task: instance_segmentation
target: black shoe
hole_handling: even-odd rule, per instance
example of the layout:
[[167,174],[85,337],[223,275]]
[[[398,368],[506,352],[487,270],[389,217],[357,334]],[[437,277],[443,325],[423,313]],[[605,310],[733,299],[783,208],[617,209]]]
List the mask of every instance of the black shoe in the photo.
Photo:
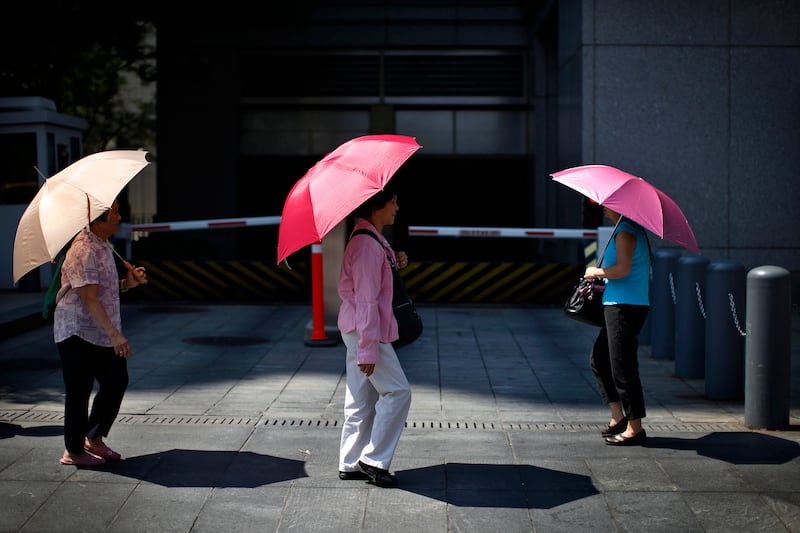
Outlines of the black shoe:
[[627,417],[623,417],[618,423],[612,425],[608,425],[601,433],[601,437],[608,437],[616,435],[623,432],[627,429],[628,420]]
[[339,480],[366,480],[370,479],[363,471],[358,470],[356,471],[339,471]]
[[643,429],[631,437],[625,437],[620,434],[605,438],[605,440],[607,445],[622,446],[644,446],[646,443],[646,431]]
[[358,465],[362,472],[369,478],[369,482],[380,487],[398,487],[398,479],[387,470],[368,465],[360,461],[359,460]]

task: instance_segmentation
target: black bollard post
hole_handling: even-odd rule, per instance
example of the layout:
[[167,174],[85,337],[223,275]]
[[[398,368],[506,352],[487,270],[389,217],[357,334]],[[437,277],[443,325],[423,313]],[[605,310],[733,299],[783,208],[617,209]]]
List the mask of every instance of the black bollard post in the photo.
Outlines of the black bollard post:
[[675,275],[678,259],[681,255],[677,250],[663,249],[658,249],[653,252],[653,274],[651,295],[651,309],[649,314],[650,326],[651,354],[653,358],[670,360],[674,358],[675,293]]
[[685,255],[678,260],[676,280],[675,331],[675,342],[674,355],[676,376],[695,379],[703,378],[705,370],[705,321],[706,317],[705,308],[705,282],[708,259],[699,255]]
[[744,383],[745,313],[746,305],[745,280],[746,276],[744,266],[740,263],[730,260],[722,260],[710,263],[706,273],[706,285],[705,300],[706,308],[705,359],[705,394],[708,399],[726,401],[742,399],[744,394]]
[[788,426],[790,407],[790,350],[791,328],[791,285],[790,274],[786,269],[775,266],[761,266],[750,271],[747,276],[747,297],[745,357],[745,425],[751,428],[779,430]]

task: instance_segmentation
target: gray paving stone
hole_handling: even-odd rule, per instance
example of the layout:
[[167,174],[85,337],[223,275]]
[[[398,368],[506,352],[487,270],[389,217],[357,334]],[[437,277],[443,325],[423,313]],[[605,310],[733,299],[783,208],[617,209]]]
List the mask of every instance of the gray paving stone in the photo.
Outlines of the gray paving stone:
[[[131,384],[108,441],[126,460],[98,469],[78,469],[57,464],[63,449],[63,387],[50,329],[40,328],[0,342],[0,371],[0,390],[0,499],[0,531],[351,531],[420,532],[489,531],[800,531],[800,395],[792,391],[791,426],[784,431],[756,431],[743,426],[743,403],[705,400],[703,381],[675,378],[674,362],[654,361],[645,346],[639,356],[648,407],[648,447],[607,447],[598,433],[609,418],[588,367],[588,353],[596,330],[564,319],[559,308],[425,307],[426,331],[418,342],[399,351],[412,387],[412,408],[391,468],[402,484],[396,489],[382,489],[363,482],[338,480],[338,452],[344,393],[344,347],[310,348],[302,344],[311,311],[307,306],[184,306],[186,313],[151,312],[143,305],[125,306],[125,328],[137,354],[130,361]],[[192,336],[246,336],[255,334],[268,341],[244,346],[197,345],[185,341]],[[800,341],[793,347],[793,374],[800,373]],[[800,339],[800,327],[793,327],[793,339]],[[75,505],[81,513],[64,518]]]

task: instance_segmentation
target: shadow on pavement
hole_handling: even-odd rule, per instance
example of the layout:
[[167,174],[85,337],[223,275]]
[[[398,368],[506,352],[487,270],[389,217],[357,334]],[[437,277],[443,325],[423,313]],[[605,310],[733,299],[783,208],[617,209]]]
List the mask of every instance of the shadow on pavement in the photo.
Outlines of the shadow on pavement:
[[307,477],[303,461],[293,460],[249,452],[174,449],[167,451],[127,458],[120,462],[106,464],[105,470],[112,473],[168,487],[203,487],[226,488],[232,487],[251,488],[292,479]]
[[38,426],[27,428],[15,424],[0,422],[0,439],[4,439],[11,438],[15,436],[48,437],[63,435],[63,425],[53,426]]
[[397,471],[400,489],[462,507],[525,508],[549,509],[579,499],[599,494],[590,477],[527,465],[450,463],[442,465]]
[[647,437],[647,448],[662,448],[680,450],[693,450],[704,456],[725,461],[734,464],[784,464],[800,456],[800,444],[790,440],[759,433],[737,432],[714,432],[697,439],[668,438],[664,437]]

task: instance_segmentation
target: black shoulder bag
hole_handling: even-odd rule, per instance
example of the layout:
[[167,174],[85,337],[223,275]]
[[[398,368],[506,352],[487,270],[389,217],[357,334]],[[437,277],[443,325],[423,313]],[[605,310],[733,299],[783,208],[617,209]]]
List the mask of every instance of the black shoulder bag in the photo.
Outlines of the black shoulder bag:
[[[422,334],[423,328],[423,324],[413,302],[407,293],[392,255],[387,252],[386,257],[390,264],[393,276],[393,295],[392,302],[393,312],[397,322],[399,338],[391,344],[395,348],[399,348],[407,345],[413,342]],[[370,236],[383,246],[379,238],[371,231],[364,229],[360,229],[353,232],[351,237],[360,234],[366,234]]]
[[[564,312],[568,317],[590,325],[601,327],[605,324],[602,299],[605,286],[605,280],[601,278],[587,279],[582,277],[573,288],[564,305]],[[597,264],[602,266],[603,257],[608,246],[615,234],[622,217],[620,217],[615,225],[611,235],[606,243],[602,253],[597,260]]]
[[[581,278],[573,288],[564,306],[565,314],[569,317],[588,324],[601,327],[605,325],[604,314],[602,299],[605,286],[605,279],[591,279]],[[616,234],[617,228],[624,217],[620,216],[598,260],[597,264],[602,266],[603,257],[609,244]],[[646,233],[644,236],[647,243],[650,257],[651,274],[652,278],[652,253]]]

